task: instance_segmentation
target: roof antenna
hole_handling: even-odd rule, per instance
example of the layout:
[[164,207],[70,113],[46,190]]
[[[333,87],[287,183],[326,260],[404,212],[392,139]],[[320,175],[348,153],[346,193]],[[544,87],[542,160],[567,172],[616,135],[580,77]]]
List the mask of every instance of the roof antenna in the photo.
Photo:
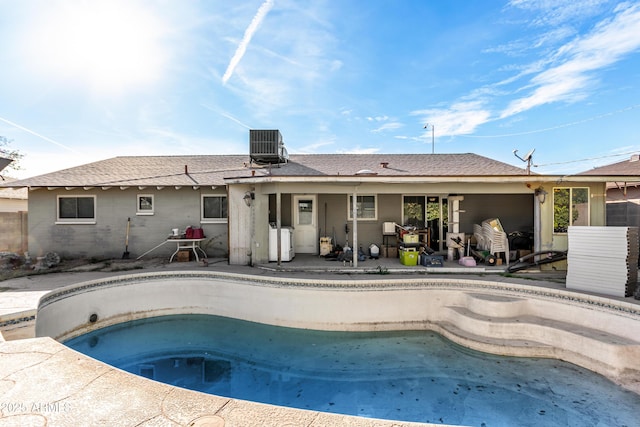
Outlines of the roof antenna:
[[527,166],[526,169],[527,175],[530,175],[531,164],[532,160],[532,156],[535,150],[535,148],[531,150],[523,157],[520,157],[517,153],[518,150],[516,149],[513,150],[513,154],[523,162],[527,162]]

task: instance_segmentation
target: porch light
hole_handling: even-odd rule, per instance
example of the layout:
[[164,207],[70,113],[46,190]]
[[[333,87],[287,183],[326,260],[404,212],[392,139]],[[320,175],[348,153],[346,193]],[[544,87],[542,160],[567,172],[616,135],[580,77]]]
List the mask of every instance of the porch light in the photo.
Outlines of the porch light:
[[248,191],[244,193],[243,199],[244,203],[249,207],[251,206],[252,202],[252,201],[255,197],[253,192]]
[[544,204],[546,200],[546,198],[547,192],[541,187],[537,187],[539,188],[535,189],[534,194],[537,198],[540,204]]

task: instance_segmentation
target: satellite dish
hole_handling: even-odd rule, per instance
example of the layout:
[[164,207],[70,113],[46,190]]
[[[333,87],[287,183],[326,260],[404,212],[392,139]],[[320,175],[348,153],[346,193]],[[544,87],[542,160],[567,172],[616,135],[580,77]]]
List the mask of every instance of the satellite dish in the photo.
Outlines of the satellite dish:
[[513,150],[513,154],[522,161],[527,163],[527,174],[530,174],[531,163],[532,161],[532,156],[535,150],[535,148],[531,150],[523,157],[520,157],[517,153],[518,150],[516,149]]
[[525,156],[523,160],[526,161],[530,161],[532,157],[532,155],[535,151],[535,147],[534,149],[530,150]]
[[513,150],[513,154],[522,161],[525,162],[531,162],[532,156],[535,150],[535,148],[531,150],[523,157],[521,157],[517,154],[518,150],[516,149]]

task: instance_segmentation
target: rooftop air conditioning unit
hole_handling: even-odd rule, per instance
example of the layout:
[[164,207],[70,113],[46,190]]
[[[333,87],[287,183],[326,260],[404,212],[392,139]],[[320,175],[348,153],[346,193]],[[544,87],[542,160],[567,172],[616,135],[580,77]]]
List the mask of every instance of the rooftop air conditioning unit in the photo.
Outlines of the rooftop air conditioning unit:
[[264,164],[282,163],[286,163],[289,157],[283,142],[282,135],[279,130],[250,130],[250,157],[252,162]]

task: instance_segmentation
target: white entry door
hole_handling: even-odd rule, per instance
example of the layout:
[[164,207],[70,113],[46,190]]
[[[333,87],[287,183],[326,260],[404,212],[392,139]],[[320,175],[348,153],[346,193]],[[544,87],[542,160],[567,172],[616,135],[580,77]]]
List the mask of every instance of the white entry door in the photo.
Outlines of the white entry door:
[[294,245],[295,253],[304,253],[317,254],[318,243],[317,224],[317,202],[316,195],[294,195],[293,199],[294,221]]

